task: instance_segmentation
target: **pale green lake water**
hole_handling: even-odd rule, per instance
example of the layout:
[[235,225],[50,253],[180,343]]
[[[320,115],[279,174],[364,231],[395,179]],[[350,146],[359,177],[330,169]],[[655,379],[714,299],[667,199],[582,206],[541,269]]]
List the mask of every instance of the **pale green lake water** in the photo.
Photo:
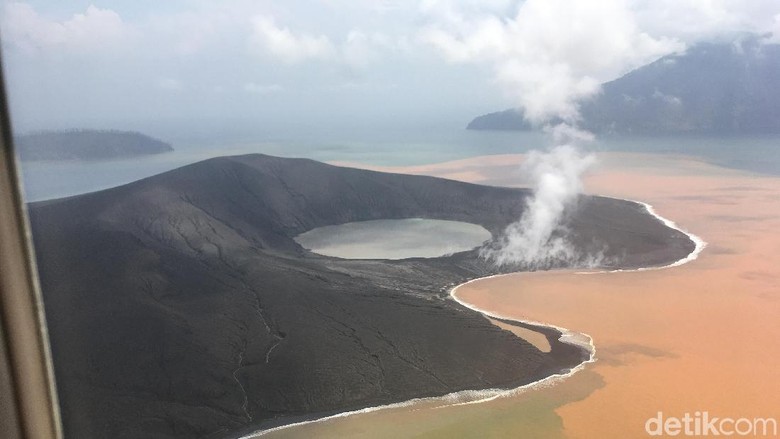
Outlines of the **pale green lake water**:
[[490,232],[479,225],[454,221],[413,218],[396,220],[376,220],[348,223],[317,228],[299,235],[295,239],[301,246],[318,254],[348,259],[402,259],[418,257],[430,258],[443,256],[472,249],[478,247],[491,238]]

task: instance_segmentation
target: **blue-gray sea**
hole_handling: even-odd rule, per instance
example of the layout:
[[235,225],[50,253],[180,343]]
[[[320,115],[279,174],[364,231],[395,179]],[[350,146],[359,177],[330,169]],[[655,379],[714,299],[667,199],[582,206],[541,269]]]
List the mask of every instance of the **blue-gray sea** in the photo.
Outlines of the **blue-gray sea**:
[[[538,132],[471,131],[456,126],[390,130],[389,129],[293,130],[281,134],[258,133],[242,134],[219,132],[212,134],[199,130],[173,132],[149,133],[173,144],[174,152],[129,159],[97,161],[28,162],[21,164],[23,186],[27,202],[69,196],[114,187],[198,161],[217,156],[258,153],[287,157],[303,157],[323,161],[344,161],[374,165],[405,165],[428,164],[483,155],[527,152],[532,149],[543,149],[550,146],[551,140],[545,134]],[[675,153],[696,156],[719,165],[761,173],[780,174],[780,136],[723,137],[687,136],[641,137],[609,136],[598,138],[586,147],[590,150],[663,153]]]

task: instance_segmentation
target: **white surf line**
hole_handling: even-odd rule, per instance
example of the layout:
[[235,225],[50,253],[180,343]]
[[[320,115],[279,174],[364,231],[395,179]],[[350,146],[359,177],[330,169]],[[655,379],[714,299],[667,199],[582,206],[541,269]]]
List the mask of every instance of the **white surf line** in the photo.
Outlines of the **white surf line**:
[[697,235],[687,231],[677,225],[675,222],[663,217],[656,212],[653,206],[648,203],[632,200],[625,200],[634,202],[644,206],[647,212],[662,222],[666,226],[672,229],[674,229],[684,234],[695,243],[695,249],[685,257],[669,265],[657,267],[646,267],[633,270],[623,270],[626,271],[641,271],[654,270],[674,267],[682,265],[697,259],[701,253],[707,246],[707,242]]
[[658,270],[675,267],[685,264],[697,259],[698,257],[708,244],[699,236],[685,230],[679,226],[673,221],[666,218],[658,214],[655,210],[653,206],[648,203],[640,201],[627,199],[613,198],[613,199],[632,202],[643,206],[648,213],[660,221],[666,226],[670,228],[678,231],[686,235],[695,245],[694,250],[685,257],[667,265],[661,266],[642,267],[633,269],[598,270],[592,271],[576,272],[576,274],[583,274],[587,275],[609,273],[619,273]]
[[[501,319],[554,329],[561,333],[560,342],[580,347],[589,352],[589,358],[565,373],[553,374],[540,380],[510,389],[491,389],[459,391],[436,397],[416,398],[401,402],[344,412],[324,417],[280,426],[251,433],[238,439],[251,439],[289,428],[388,409],[408,407],[428,402],[441,402],[445,404],[433,408],[440,408],[481,403],[519,394],[527,390],[552,386],[582,370],[589,364],[596,362],[596,348],[591,336],[554,325],[531,320],[514,318],[491,312],[459,299],[456,295],[457,290],[462,286],[481,280],[519,274],[524,272],[516,272],[476,278],[455,286],[449,293],[450,298],[465,307],[480,313],[489,318]],[[585,272],[575,272],[575,274],[592,274],[656,270],[675,267],[695,260],[706,246],[706,242],[699,237],[680,228],[676,223],[659,215],[650,204],[639,201],[619,199],[640,204],[652,215],[668,227],[681,232],[694,242],[695,249],[685,257],[668,265],[656,267],[642,267],[635,269],[621,269]]]
[[589,352],[589,359],[564,373],[553,374],[542,379],[511,389],[501,389],[497,388],[487,389],[457,391],[441,396],[416,398],[401,402],[344,412],[324,417],[280,426],[251,433],[238,439],[253,439],[274,432],[298,426],[315,423],[388,409],[409,407],[423,403],[438,402],[444,404],[431,408],[433,409],[481,403],[518,394],[530,389],[550,386],[572,375],[583,368],[587,364],[595,361],[595,347],[590,336],[556,326],[529,320],[521,320],[482,310],[456,297],[455,293],[458,288],[469,283],[490,278],[509,275],[510,274],[499,274],[470,280],[451,289],[449,295],[454,301],[487,317],[500,319],[555,329],[561,333],[559,340],[564,343],[580,347]]
[[[596,362],[596,349],[592,338],[589,334],[575,332],[558,326],[530,320],[520,319],[505,316],[482,309],[472,304],[459,299],[456,294],[458,288],[469,283],[485,279],[521,274],[522,272],[501,274],[474,279],[459,285],[451,290],[450,297],[461,305],[490,317],[556,329],[561,333],[560,342],[586,348],[590,353],[590,358],[564,374],[554,374],[543,379],[514,389],[506,390],[497,394],[478,400],[450,405],[458,405],[473,404],[493,400],[501,397],[514,395],[528,389],[556,383],[571,376],[577,372],[584,369],[588,363]],[[624,272],[657,270],[681,266],[696,259],[708,244],[702,238],[681,228],[674,222],[658,214],[650,203],[614,198],[620,200],[633,202],[643,206],[647,212],[668,227],[684,234],[695,243],[694,250],[684,257],[668,265],[652,267],[642,267],[634,269],[621,269],[581,272],[577,272],[573,274],[600,274]],[[588,341],[587,346],[578,340],[578,336],[582,337]]]
[[450,291],[449,295],[455,301],[465,307],[480,313],[489,318],[505,320],[557,330],[561,335],[558,340],[562,343],[579,347],[586,350],[589,354],[589,358],[568,371],[564,373],[556,373],[539,380],[511,389],[488,389],[480,391],[469,391],[473,395],[480,394],[482,398],[448,404],[440,407],[467,405],[481,403],[519,394],[527,390],[551,386],[573,375],[577,372],[585,368],[587,364],[596,362],[596,349],[591,336],[584,333],[575,332],[565,328],[550,324],[531,320],[510,317],[482,309],[457,297],[456,293],[459,288],[470,283],[487,279],[512,275],[520,273],[508,273],[488,276],[471,280],[457,286]]

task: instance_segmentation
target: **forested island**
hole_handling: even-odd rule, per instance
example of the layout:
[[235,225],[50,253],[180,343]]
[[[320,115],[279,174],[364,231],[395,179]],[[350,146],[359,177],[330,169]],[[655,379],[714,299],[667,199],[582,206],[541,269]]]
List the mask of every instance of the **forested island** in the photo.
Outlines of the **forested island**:
[[21,160],[26,161],[61,160],[100,160],[122,158],[127,158],[173,151],[173,147],[168,143],[137,132],[112,130],[84,130],[45,131],[21,135],[14,139],[16,149]]

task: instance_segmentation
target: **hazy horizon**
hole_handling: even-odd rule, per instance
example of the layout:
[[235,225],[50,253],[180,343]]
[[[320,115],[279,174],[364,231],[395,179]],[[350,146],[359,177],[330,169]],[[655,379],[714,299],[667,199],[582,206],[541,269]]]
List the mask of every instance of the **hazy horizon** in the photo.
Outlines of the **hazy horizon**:
[[[571,112],[573,104],[597,91],[597,85],[669,53],[680,52],[698,42],[729,38],[745,33],[776,33],[766,41],[776,42],[780,21],[780,6],[766,0],[743,3],[723,0],[710,3],[613,1],[573,8],[561,1],[548,2],[495,0],[487,2],[426,1],[419,4],[389,0],[352,4],[329,0],[278,3],[235,0],[219,3],[178,1],[166,2],[95,1],[61,2],[33,0],[25,2],[2,2],[2,31],[4,66],[15,131],[72,128],[117,128],[156,132],[160,126],[176,126],[179,131],[198,130],[293,132],[339,129],[398,129],[464,125],[476,115],[512,107],[529,108],[538,116]],[[584,26],[571,28],[574,18]],[[605,28],[604,19],[614,24]]]
[[779,396],[765,390],[778,379],[780,292],[780,234],[780,138],[780,0],[391,0],[347,1],[187,0],[0,0],[0,50],[13,134],[80,129],[8,140],[21,181],[7,185],[21,193],[29,228],[9,229],[13,243],[28,238],[28,249],[10,262],[39,293],[46,307],[10,306],[42,324],[33,335],[49,337],[55,387],[47,400],[59,403],[63,430],[68,437],[331,437],[504,437],[635,437],[657,418],[695,410],[720,416],[776,416]]

